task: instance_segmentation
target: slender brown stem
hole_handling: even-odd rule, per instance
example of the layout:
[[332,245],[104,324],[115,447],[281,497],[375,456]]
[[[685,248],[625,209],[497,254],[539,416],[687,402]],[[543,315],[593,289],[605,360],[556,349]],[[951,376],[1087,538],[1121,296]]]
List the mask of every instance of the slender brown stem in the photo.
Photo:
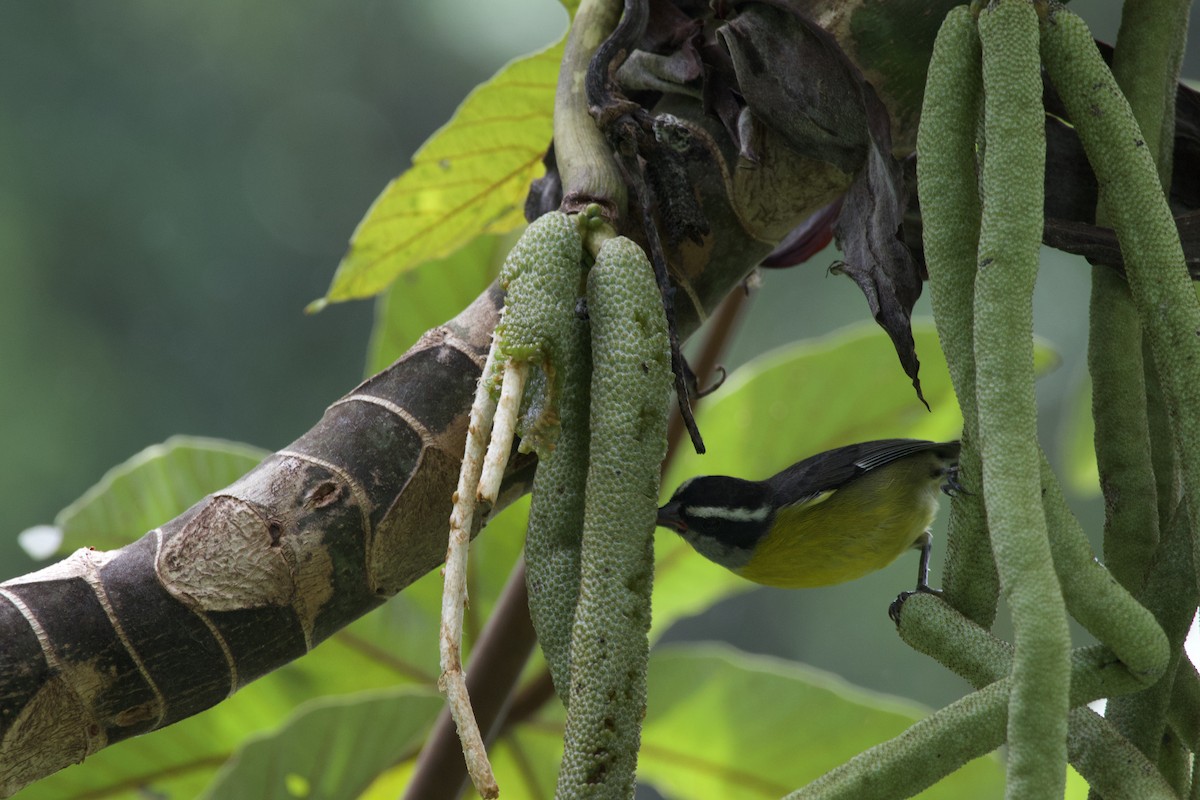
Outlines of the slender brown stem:
[[[712,378],[719,358],[724,351],[734,329],[740,319],[747,297],[747,291],[739,286],[729,293],[717,308],[709,323],[709,329],[698,355],[692,365],[697,387],[697,404]],[[685,430],[684,420],[676,407],[671,416],[668,427],[668,452],[663,464],[664,473],[676,454],[680,440]]]
[[528,683],[518,692],[511,705],[501,733],[505,733],[508,729],[517,725],[531,717],[539,711],[543,705],[555,696],[555,691],[550,673],[547,669],[543,669]]

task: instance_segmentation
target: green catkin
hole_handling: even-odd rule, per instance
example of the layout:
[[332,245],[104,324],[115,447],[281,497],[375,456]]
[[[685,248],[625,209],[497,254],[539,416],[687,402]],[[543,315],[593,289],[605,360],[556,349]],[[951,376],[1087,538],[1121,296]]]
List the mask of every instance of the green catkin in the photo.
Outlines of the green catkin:
[[975,353],[984,499],[992,544],[1003,591],[1012,611],[1015,641],[1007,730],[1007,798],[1062,798],[1065,782],[1070,640],[1063,599],[1052,561],[1040,491],[1032,337],[1032,299],[1042,235],[1045,150],[1037,13],[1029,0],[1000,0],[981,11],[979,21],[985,94],[985,132],[987,147],[982,180],[983,207],[975,292]]
[[650,265],[643,251],[632,241],[619,236],[603,242],[588,280],[588,308],[592,326],[591,451],[587,482],[580,593],[571,645],[571,686],[557,796],[565,798],[609,798],[620,800],[633,797],[641,724],[645,711],[653,547],[660,465],[665,454],[667,410],[671,374],[666,322]]
[[570,322],[575,316],[575,304],[583,285],[582,238],[574,220],[566,214],[556,211],[544,215],[531,223],[510,252],[499,275],[500,286],[506,292],[505,309],[495,332],[500,365],[506,361],[529,362],[553,378],[547,385],[548,398],[541,416],[525,434],[522,444],[524,451],[551,448],[558,433],[556,409],[558,396],[563,380],[556,374],[554,360],[562,358],[571,332]]
[[[1164,197],[1155,164],[1130,109],[1095,46],[1085,23],[1075,14],[1055,6],[1042,25],[1042,57],[1048,75],[1059,94],[1097,177],[1101,201],[1107,210],[1120,243],[1131,294],[1152,353],[1155,371],[1159,378],[1180,469],[1184,496],[1190,508],[1200,508],[1200,433],[1200,306],[1187,270],[1175,223]],[[1192,531],[1193,556],[1200,555],[1200,538]]]
[[1200,677],[1191,661],[1184,661],[1177,672],[1168,715],[1168,720],[1172,728],[1188,749],[1193,752],[1200,749]]
[[1170,424],[1160,383],[1147,340],[1142,338],[1143,352],[1142,363],[1144,370],[1148,426],[1152,465],[1155,477],[1158,518],[1158,527],[1160,531],[1166,526],[1181,496],[1180,491],[1178,465]]
[[1108,798],[1136,798],[1140,800],[1179,800],[1179,796],[1150,761],[1124,738],[1102,717],[1086,707],[1078,707],[1071,710],[1069,717],[1068,752],[1070,763],[1101,796]]
[[530,405],[540,411],[523,431],[522,449],[536,449],[540,461],[534,480],[526,546],[527,581],[531,619],[562,702],[568,702],[569,646],[579,585],[581,539],[588,446],[587,414],[591,357],[586,323],[574,311],[583,290],[582,241],[575,220],[560,212],[551,212],[532,222],[508,256],[499,280],[507,293],[505,313],[497,329],[499,352],[506,359],[529,361],[542,373],[541,379],[529,381],[530,390],[540,388],[542,396],[533,398]]
[[[1164,532],[1141,598],[1156,615],[1172,642],[1172,662],[1163,681],[1134,697],[1114,699],[1106,714],[1119,731],[1152,760],[1161,757],[1165,724],[1179,662],[1179,647],[1196,602],[1195,574],[1181,574],[1180,567],[1200,554],[1200,543],[1184,514],[1168,523],[1164,513],[1175,493],[1174,463],[1177,455],[1183,495],[1192,509],[1200,498],[1200,461],[1195,446],[1200,420],[1195,404],[1200,398],[1200,345],[1196,340],[1200,325],[1200,311],[1183,258],[1176,229],[1162,190],[1162,176],[1169,174],[1170,135],[1162,129],[1173,111],[1176,74],[1186,6],[1146,3],[1147,18],[1135,20],[1125,13],[1117,61],[1166,58],[1157,68],[1123,70],[1150,135],[1143,137],[1134,113],[1096,49],[1086,25],[1074,14],[1054,6],[1043,25],[1042,53],[1049,78],[1058,91],[1098,178],[1101,205],[1115,230],[1124,256],[1130,295],[1139,317],[1150,357],[1144,367],[1150,404],[1148,425],[1155,476],[1157,505],[1144,513],[1146,519],[1156,518]],[[1171,439],[1163,441],[1163,406]]]
[[[915,649],[931,656],[978,688],[990,684],[1006,675],[1011,667],[1012,647],[958,613],[941,599],[931,595],[916,595],[907,601],[899,628],[902,638]],[[1113,726],[1087,708],[1074,707],[1068,718],[1068,755],[1070,762],[1090,784],[1108,797],[1165,800],[1178,800],[1171,788],[1145,756],[1117,733]],[[1071,705],[1077,706],[1099,697],[1112,697],[1137,690],[1146,683],[1114,660],[1110,650],[1104,647],[1088,647],[1073,651]],[[989,744],[1000,744],[989,740],[968,752],[980,751]]]
[[994,619],[999,586],[989,543],[980,487],[981,466],[978,451],[978,419],[976,411],[975,368],[972,333],[975,268],[981,211],[976,174],[975,132],[982,107],[980,47],[974,19],[965,5],[951,10],[942,25],[933,48],[918,133],[918,186],[924,224],[924,250],[930,278],[930,293],[940,339],[964,419],[963,444],[960,460],[960,481],[972,491],[952,498],[943,585],[949,601],[969,618],[987,627]]
[[1067,504],[1059,483],[1043,454],[1040,461],[1043,501],[1055,569],[1060,578],[1066,606],[1072,616],[1102,643],[1109,647],[1131,673],[1147,686],[1159,680],[1167,669],[1171,656],[1167,635],[1149,610],[1135,599],[1094,556],[1083,529]]
[[1192,0],[1142,0],[1123,5],[1121,22],[1112,67],[1113,74],[1129,103],[1157,166],[1161,186],[1169,187],[1172,171],[1175,130],[1175,109],[1178,80],[1187,39],[1188,19]]
[[560,363],[563,383],[559,406],[562,429],[554,450],[541,457],[534,480],[525,550],[531,616],[556,689],[563,703],[569,703],[569,646],[579,588],[581,535],[583,528],[584,490],[587,470],[589,445],[588,409],[591,360],[590,343],[586,321],[574,319],[571,324],[573,332],[567,360]]
[[[1177,83],[1186,37],[1190,0],[1148,0],[1125,4],[1112,67],[1113,76],[1123,91],[1158,169],[1160,185],[1169,189],[1172,169]],[[1156,483],[1158,514],[1157,526],[1146,526],[1157,531],[1167,524],[1178,497],[1175,454],[1168,421],[1149,346],[1139,331],[1138,338],[1142,338],[1142,355],[1151,459]],[[1124,279],[1119,279],[1126,304],[1132,305]],[[1125,496],[1141,497],[1134,492],[1121,492]],[[1148,560],[1153,551],[1151,546],[1143,557]],[[1109,335],[1115,340],[1119,333],[1112,331]],[[1145,500],[1134,500],[1136,506]]]
[[[1093,267],[1092,307],[1090,313],[1089,370],[1093,377],[1093,413],[1096,425],[1095,440],[1101,484],[1106,502],[1104,559],[1117,578],[1130,589],[1139,589],[1157,542],[1159,530],[1175,505],[1169,500],[1174,479],[1173,446],[1160,430],[1165,419],[1150,420],[1154,379],[1152,356],[1142,337],[1141,324],[1124,278],[1102,265]],[[1162,136],[1164,123],[1173,130],[1176,79],[1185,27],[1178,25],[1179,14],[1169,9],[1179,1],[1128,3],[1123,10],[1120,39],[1114,58],[1114,76],[1123,88],[1159,170],[1169,180],[1173,135]],[[1101,201],[1096,214],[1097,225],[1109,225],[1109,211]],[[1150,513],[1153,500],[1161,513]],[[1186,19],[1186,6],[1177,10]]]
[[[1014,647],[967,619],[936,595],[920,594],[909,599],[899,627],[901,638],[918,651],[930,656],[961,676],[974,686],[981,687],[1007,676],[1011,669]],[[1126,695],[1138,691],[1145,686],[1145,679],[1135,675],[1103,644],[1074,649],[1070,655],[1071,675],[1070,706],[1079,706],[1099,698]],[[909,602],[914,613],[908,614]]]
[[1158,761],[1158,770],[1175,791],[1177,796],[1182,796],[1187,793],[1191,778],[1191,753],[1184,747],[1182,742],[1173,735],[1172,731],[1168,728],[1164,733],[1162,745]]
[[1116,579],[1131,592],[1140,588],[1159,537],[1157,491],[1151,456],[1142,353],[1142,328],[1124,279],[1108,266],[1092,266],[1092,288],[1089,315],[1088,368],[1093,382],[1092,411],[1095,424],[1094,442],[1102,492],[1105,499],[1104,561]]
[[[1162,677],[1170,661],[1171,653],[1167,637],[1151,612],[1115,581],[1109,572],[1094,559],[1086,535],[1068,507],[1057,480],[1043,455],[1041,459],[1042,492],[1054,566],[1062,581],[1062,589],[1066,605],[1071,614],[1119,659],[1121,666],[1143,687],[1152,685]],[[1002,676],[1008,670],[997,668],[998,652],[987,642],[996,640],[965,637],[961,629],[968,620],[941,613],[942,604],[919,603],[930,613],[939,611],[941,618],[939,626],[928,619],[916,619],[908,613],[908,605],[916,598],[910,598],[901,617],[900,634],[906,641],[978,686]],[[1006,662],[1009,658],[1007,648],[1002,655]]]
[[[966,762],[990,752],[1004,743],[1006,722],[1011,705],[1012,677],[1003,677],[920,720],[898,736],[864,752],[787,796],[786,800],[896,800],[914,796]],[[1069,714],[1073,742],[1072,761],[1094,786],[1101,787],[1108,797],[1144,800],[1178,800],[1176,795],[1151,763],[1088,708],[1077,708]],[[1113,669],[1105,648],[1094,647],[1077,650],[1071,659],[1071,702],[1075,707],[1140,685],[1123,670]],[[942,601],[930,595],[916,595],[908,601],[916,603],[914,622],[926,616],[928,605]],[[975,637],[990,637],[987,632],[960,616],[963,626],[975,629]],[[943,602],[945,613],[959,616]]]
[[1139,599],[1156,618],[1167,636],[1170,660],[1162,679],[1137,695],[1112,699],[1106,710],[1106,716],[1122,734],[1152,760],[1158,759],[1180,662],[1183,643],[1194,614],[1198,599],[1190,549],[1188,515],[1180,508],[1164,530],[1162,540]]

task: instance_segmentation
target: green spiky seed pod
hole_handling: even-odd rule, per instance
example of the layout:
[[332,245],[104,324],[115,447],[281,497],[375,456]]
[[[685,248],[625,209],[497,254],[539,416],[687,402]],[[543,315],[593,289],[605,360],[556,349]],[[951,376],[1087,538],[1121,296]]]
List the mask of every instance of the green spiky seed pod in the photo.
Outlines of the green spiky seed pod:
[[[1200,306],[1190,279],[1176,227],[1161,186],[1153,158],[1129,106],[1098,51],[1085,22],[1067,9],[1054,6],[1042,26],[1042,56],[1048,75],[1062,99],[1097,178],[1102,202],[1120,243],[1130,292],[1153,358],[1174,440],[1185,498],[1190,508],[1200,508],[1200,450],[1194,444],[1200,437],[1200,315]],[[1200,537],[1195,536],[1197,522],[1192,521],[1194,554],[1200,555]]]
[[671,378],[667,325],[652,270],[644,252],[633,242],[620,236],[603,243],[587,282],[593,353],[591,462],[588,473],[580,595],[571,647],[571,686],[558,797],[632,798],[641,724],[644,715],[653,560],[653,533],[656,519],[660,464],[665,454],[667,409]]
[[[930,278],[930,294],[941,341],[964,420],[959,472],[964,484],[978,488],[981,476],[978,439],[973,339],[975,271],[981,211],[976,172],[975,134],[982,107],[981,50],[974,18],[965,4],[950,11],[939,30],[930,62],[918,135],[918,188],[922,206],[924,250]],[[943,584],[949,600],[966,616],[987,627],[995,617],[999,583],[989,545],[981,492],[959,493],[952,500]]]
[[981,182],[983,201],[974,303],[976,380],[985,505],[992,547],[1004,592],[1012,610],[1015,643],[1008,725],[1007,797],[1028,798],[1062,797],[1065,782],[1070,640],[1064,603],[1052,560],[1042,502],[1034,382],[1032,296],[1037,273],[1043,221],[1045,142],[1037,12],[1029,0],[999,0],[982,10],[978,23],[982,50],[986,151]]
[[522,449],[536,448],[540,462],[534,479],[525,554],[531,619],[561,699],[568,703],[569,646],[579,588],[581,540],[588,455],[588,415],[591,359],[588,325],[576,312],[576,305],[584,290],[585,274],[582,267],[582,241],[576,220],[560,212],[550,212],[532,223],[510,254],[501,273],[501,285],[508,292],[505,313],[497,333],[501,354],[510,359],[533,361],[534,371],[527,388],[527,412],[523,429]]
[[575,317],[575,304],[583,289],[582,238],[573,218],[558,211],[548,213],[531,223],[510,252],[500,273],[499,284],[506,292],[505,310],[496,330],[499,369],[507,361],[530,362],[544,377],[531,379],[531,383],[544,384],[544,395],[529,402],[536,413],[527,419],[521,431],[523,452],[537,451],[539,456],[551,449],[558,434],[558,398],[563,382],[562,373],[555,365],[565,361],[567,352],[575,347],[572,321]]

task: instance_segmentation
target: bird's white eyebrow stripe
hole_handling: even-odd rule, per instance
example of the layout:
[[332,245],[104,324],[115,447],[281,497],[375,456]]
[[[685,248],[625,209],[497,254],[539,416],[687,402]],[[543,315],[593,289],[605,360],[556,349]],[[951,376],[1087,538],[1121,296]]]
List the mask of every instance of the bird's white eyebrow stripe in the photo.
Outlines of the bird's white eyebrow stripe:
[[766,520],[772,511],[771,505],[764,505],[753,509],[741,507],[705,506],[687,506],[686,511],[686,516],[710,519],[722,519],[734,522],[761,522]]

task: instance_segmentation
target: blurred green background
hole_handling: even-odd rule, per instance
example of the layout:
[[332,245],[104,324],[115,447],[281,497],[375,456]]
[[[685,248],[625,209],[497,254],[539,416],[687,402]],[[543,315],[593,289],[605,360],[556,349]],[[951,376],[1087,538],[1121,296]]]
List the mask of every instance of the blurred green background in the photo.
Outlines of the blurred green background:
[[[277,450],[304,432],[330,403],[360,380],[373,304],[355,302],[306,317],[303,306],[322,294],[358,220],[389,179],[403,171],[413,151],[451,112],[469,89],[509,59],[558,38],[566,16],[553,0],[334,3],[314,0],[172,3],[149,0],[0,3],[0,279],[0,579],[37,566],[15,546],[18,532],[49,520],[118,461],[177,432],[223,437]],[[677,627],[668,638],[724,638],[749,651],[783,655],[839,672],[856,683],[938,704],[957,696],[962,686],[899,643],[885,611],[893,595],[911,582],[916,556],[855,584],[805,592],[755,590]],[[830,249],[802,268],[766,274],[725,362],[730,368],[775,345],[828,332],[868,315],[862,296],[849,280],[824,274],[838,255]],[[1053,452],[1077,417],[1088,299],[1088,266],[1075,259],[1047,254],[1035,304],[1038,331],[1062,353],[1062,367],[1041,382],[1043,440]],[[1102,39],[1115,37],[1119,2],[1074,3]],[[1080,504],[1089,530],[1098,530],[1099,506],[1093,501]],[[1200,75],[1194,47],[1185,74]],[[879,381],[907,381],[898,367]],[[925,297],[916,314],[929,315]]]

